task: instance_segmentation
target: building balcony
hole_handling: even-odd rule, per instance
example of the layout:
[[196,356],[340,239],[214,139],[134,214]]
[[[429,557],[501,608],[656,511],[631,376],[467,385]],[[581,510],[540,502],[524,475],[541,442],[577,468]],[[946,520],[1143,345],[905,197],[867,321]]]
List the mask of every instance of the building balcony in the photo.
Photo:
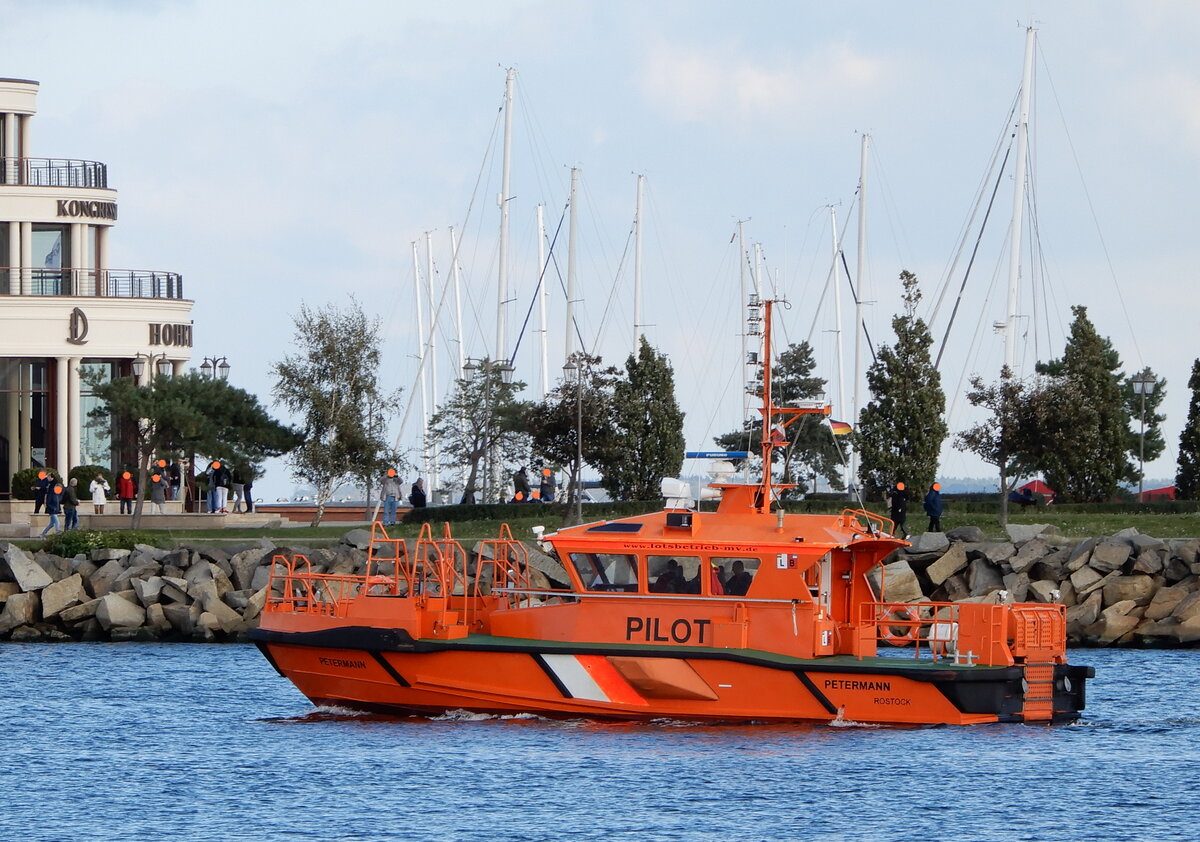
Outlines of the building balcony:
[[5,157],[0,160],[0,184],[24,186],[70,188],[100,188],[105,190],[108,186],[106,165],[98,162],[69,159],[25,158]]
[[97,297],[131,299],[184,299],[182,276],[178,273],[157,271],[114,269],[26,268],[0,267],[0,295]]

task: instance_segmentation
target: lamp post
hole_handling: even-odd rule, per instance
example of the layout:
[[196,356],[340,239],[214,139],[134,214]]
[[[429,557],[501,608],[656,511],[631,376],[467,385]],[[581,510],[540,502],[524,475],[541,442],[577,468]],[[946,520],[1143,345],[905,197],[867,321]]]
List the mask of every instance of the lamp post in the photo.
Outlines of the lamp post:
[[583,369],[582,363],[571,359],[563,367],[565,381],[575,384],[576,400],[576,456],[573,481],[574,493],[574,520],[576,524],[582,523],[582,493],[581,482],[582,460],[582,403]]
[[138,352],[131,362],[131,369],[135,378],[141,380],[148,365],[154,368],[159,376],[168,377],[173,373],[173,364],[167,357],[165,353],[158,354],[142,353]]
[[1139,449],[1139,491],[1138,502],[1144,502],[1144,451],[1145,429],[1145,405],[1146,395],[1153,395],[1156,384],[1155,378],[1146,369],[1130,380],[1136,395],[1140,396],[1140,426]]
[[225,356],[217,357],[204,357],[200,369],[203,375],[210,378],[218,376],[223,380],[227,380],[231,367]]

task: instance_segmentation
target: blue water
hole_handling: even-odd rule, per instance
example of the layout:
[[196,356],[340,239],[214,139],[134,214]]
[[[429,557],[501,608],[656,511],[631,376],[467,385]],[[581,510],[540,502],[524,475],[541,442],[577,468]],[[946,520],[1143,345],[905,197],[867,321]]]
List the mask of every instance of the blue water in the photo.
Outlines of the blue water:
[[667,723],[635,725],[492,718],[388,719],[315,709],[249,645],[123,644],[0,644],[0,840],[611,840],[803,839],[808,840],[1187,840],[1200,838],[1200,708],[1194,690],[1200,671],[1200,651],[1074,651],[1071,660],[1097,667],[1083,721],[1073,726],[941,728],[695,726]]

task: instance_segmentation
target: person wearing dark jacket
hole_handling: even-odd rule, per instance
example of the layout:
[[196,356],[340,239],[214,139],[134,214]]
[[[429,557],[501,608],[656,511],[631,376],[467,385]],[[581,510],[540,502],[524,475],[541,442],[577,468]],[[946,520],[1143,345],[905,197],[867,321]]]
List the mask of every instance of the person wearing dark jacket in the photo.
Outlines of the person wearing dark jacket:
[[893,522],[897,533],[902,533],[902,537],[907,538],[908,534],[904,525],[906,517],[907,501],[907,494],[904,482],[897,482],[888,499],[889,504],[890,518]]
[[64,531],[77,530],[79,525],[78,510],[79,503],[78,492],[78,478],[72,477],[64,490],[62,498],[62,505],[64,513]]
[[34,514],[38,514],[45,504],[48,491],[53,484],[53,478],[45,471],[40,471],[37,479],[31,488],[34,492]]
[[418,478],[412,486],[409,501],[414,508],[419,508],[426,507],[427,503],[426,493],[423,484],[423,479]]
[[940,492],[940,484],[935,482],[931,486],[924,499],[924,510],[929,519],[929,524],[928,531],[933,532],[941,532],[942,528],[940,519],[943,512],[943,504]]
[[61,499],[63,490],[61,485],[53,485],[47,489],[45,504],[46,513],[50,517],[47,525],[41,534],[44,539],[51,530],[58,532],[63,532],[59,519],[59,515],[62,511]]

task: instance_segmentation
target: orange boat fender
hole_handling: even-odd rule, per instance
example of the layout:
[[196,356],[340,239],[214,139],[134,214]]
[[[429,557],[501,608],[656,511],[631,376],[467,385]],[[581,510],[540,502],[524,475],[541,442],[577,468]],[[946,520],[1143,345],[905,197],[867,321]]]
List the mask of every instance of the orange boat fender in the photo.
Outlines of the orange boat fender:
[[918,632],[918,625],[905,625],[905,631],[897,634],[894,628],[888,624],[888,620],[907,621],[911,622],[919,620],[919,610],[913,606],[907,606],[889,611],[879,625],[880,639],[895,645],[903,645],[914,642],[917,638]]

